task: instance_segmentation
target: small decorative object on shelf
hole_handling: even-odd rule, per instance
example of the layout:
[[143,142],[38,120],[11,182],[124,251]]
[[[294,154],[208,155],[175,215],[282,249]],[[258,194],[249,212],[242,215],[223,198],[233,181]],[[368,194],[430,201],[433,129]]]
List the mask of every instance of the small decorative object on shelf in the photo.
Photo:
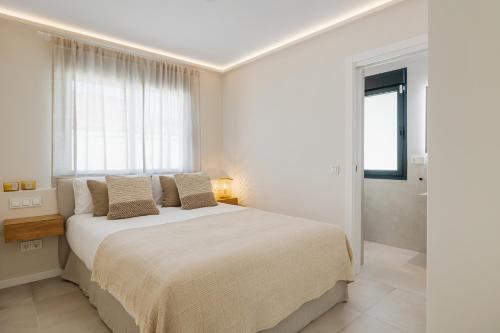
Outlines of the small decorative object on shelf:
[[234,197],[231,197],[227,198],[220,198],[216,200],[220,203],[222,203],[234,205],[238,205],[238,198]]
[[4,182],[3,185],[3,190],[4,192],[8,192],[19,191],[20,188],[19,183],[20,182]]
[[28,181],[24,180],[22,181],[21,182],[21,189],[24,190],[35,190],[37,185],[35,180],[30,180]]
[[232,197],[232,183],[233,179],[228,177],[223,177],[225,178],[220,178],[216,180],[215,185],[215,194],[217,199],[227,199]]

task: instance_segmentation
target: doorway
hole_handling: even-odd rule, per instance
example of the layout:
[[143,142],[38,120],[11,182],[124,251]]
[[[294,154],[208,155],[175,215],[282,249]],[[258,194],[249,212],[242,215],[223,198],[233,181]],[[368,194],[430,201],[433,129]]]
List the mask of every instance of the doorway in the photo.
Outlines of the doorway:
[[364,68],[365,92],[363,110],[363,131],[364,171],[362,205],[362,232],[363,240],[422,253],[426,252],[426,205],[427,179],[426,124],[427,51],[402,57],[383,64],[372,65]]
[[[346,65],[347,96],[346,121],[346,231],[351,242],[355,259],[356,278],[349,291],[353,297],[370,295],[369,302],[364,309],[367,314],[383,319],[407,331],[425,331],[426,253],[404,248],[411,244],[425,247],[426,230],[426,195],[426,153],[426,78],[415,81],[415,72],[427,75],[427,69],[416,69],[412,61],[418,62],[419,57],[426,58],[428,45],[426,35],[415,38],[357,55],[347,60]],[[421,229],[409,227],[420,225],[407,217],[416,216],[410,205],[420,206],[418,210],[423,216],[424,223]],[[371,160],[367,159],[365,169],[365,147],[380,147],[381,141],[387,151],[372,152]],[[373,136],[369,143],[365,143],[365,121],[371,121]],[[377,108],[373,109],[381,100],[393,106],[385,108],[386,114],[377,115]],[[391,72],[382,81],[380,76],[365,85],[365,78]],[[391,135],[377,137],[376,133],[390,129]],[[372,105],[365,105],[366,96],[372,97]],[[397,204],[402,197],[412,205]],[[365,113],[371,106],[373,113],[367,117]],[[420,87],[415,95],[415,84]],[[366,202],[371,203],[371,207],[366,207]],[[394,220],[403,222],[392,224]],[[371,220],[366,222],[368,214]]]
[[[363,251],[363,264],[360,271],[359,278],[375,281],[380,286],[389,286],[405,297],[423,299],[426,288],[426,268],[427,208],[426,195],[427,187],[426,120],[427,64],[427,52],[422,52],[404,56],[381,64],[376,64],[363,68],[364,81],[363,114],[363,181],[361,210]],[[423,322],[421,317],[417,322]]]
[[346,59],[346,105],[345,119],[346,123],[345,172],[346,179],[345,194],[345,229],[351,242],[355,259],[355,271],[359,274],[364,258],[363,243],[364,239],[362,227],[362,214],[364,182],[364,119],[363,115],[365,92],[365,71],[375,67],[397,61],[401,59],[426,52],[428,48],[427,35],[422,35],[417,37],[380,48],[367,51]]

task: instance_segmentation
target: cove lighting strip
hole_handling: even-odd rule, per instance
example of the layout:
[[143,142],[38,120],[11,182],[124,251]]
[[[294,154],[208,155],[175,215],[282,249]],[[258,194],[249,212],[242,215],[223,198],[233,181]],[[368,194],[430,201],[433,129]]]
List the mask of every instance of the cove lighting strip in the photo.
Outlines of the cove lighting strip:
[[106,35],[66,24],[43,18],[29,14],[23,13],[0,7],[0,15],[10,17],[22,21],[33,24],[63,33],[68,33],[76,34],[98,40],[131,48],[166,57],[190,64],[217,71],[221,71],[221,67],[210,63],[195,59],[158,49]]
[[218,65],[208,62],[184,56],[132,42],[73,26],[37,16],[0,7],[0,15],[31,23],[63,32],[67,32],[127,47],[170,58],[182,62],[219,72],[226,72],[280,50],[320,34],[387,7],[400,2],[404,0],[378,0],[364,6],[348,13],[302,31],[261,49],[255,51],[233,62],[226,65]]

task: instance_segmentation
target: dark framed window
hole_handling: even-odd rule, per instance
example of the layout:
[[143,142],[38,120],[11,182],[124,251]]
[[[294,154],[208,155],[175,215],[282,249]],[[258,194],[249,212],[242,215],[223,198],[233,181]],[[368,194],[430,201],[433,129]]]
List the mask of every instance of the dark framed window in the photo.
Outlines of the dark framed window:
[[407,123],[406,106],[407,84],[407,68],[400,69],[379,74],[365,77],[364,120],[364,163],[365,167],[364,174],[365,178],[407,180],[407,148],[406,131]]

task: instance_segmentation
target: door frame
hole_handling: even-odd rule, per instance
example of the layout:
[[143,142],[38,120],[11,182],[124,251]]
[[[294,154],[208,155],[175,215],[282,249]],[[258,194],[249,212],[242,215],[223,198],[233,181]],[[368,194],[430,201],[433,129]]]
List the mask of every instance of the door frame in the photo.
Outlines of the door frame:
[[346,135],[345,158],[345,209],[345,230],[351,243],[354,257],[355,272],[359,273],[363,259],[363,249],[362,204],[364,171],[363,158],[363,129],[364,69],[368,67],[394,61],[400,58],[423,52],[428,50],[428,38],[426,34],[403,41],[367,51],[350,57],[346,59],[346,104],[345,121]]

